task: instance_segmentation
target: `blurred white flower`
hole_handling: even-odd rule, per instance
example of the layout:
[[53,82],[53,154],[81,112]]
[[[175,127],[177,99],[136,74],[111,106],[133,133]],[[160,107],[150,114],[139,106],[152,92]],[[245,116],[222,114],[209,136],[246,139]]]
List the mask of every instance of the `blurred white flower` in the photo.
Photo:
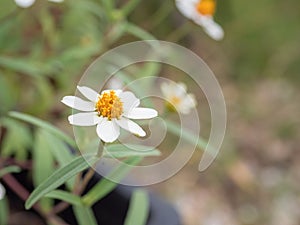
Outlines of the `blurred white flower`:
[[[33,5],[36,0],[14,0],[16,4],[20,7],[25,8],[27,8]],[[65,1],[63,0],[49,0],[47,1],[59,3]]]
[[178,9],[183,15],[192,20],[197,24],[203,27],[204,31],[212,38],[216,40],[221,40],[224,36],[224,32],[221,26],[218,24],[213,20],[213,16],[215,12],[216,6],[216,0],[176,0],[176,5]]
[[154,109],[138,107],[140,103],[140,101],[133,93],[128,91],[124,92],[121,90],[105,90],[100,94],[88,87],[82,86],[83,87],[77,86],[78,89],[89,101],[82,100],[81,98],[74,96],[65,96],[61,102],[74,109],[85,112],[75,114],[68,117],[70,124],[78,126],[92,126],[97,125],[96,131],[100,139],[106,142],[113,142],[120,136],[120,127],[138,136],[142,137],[146,135],[145,131],[137,124],[129,119],[148,119],[156,117],[158,113]]
[[190,113],[191,109],[195,108],[197,104],[195,97],[193,94],[187,94],[186,89],[186,85],[183,83],[176,83],[173,82],[169,83],[163,83],[161,84],[161,88],[163,95],[164,95],[169,106],[174,108],[178,111],[183,114],[187,114]]
[[5,189],[1,183],[0,184],[0,199],[1,201],[4,197],[6,192]]

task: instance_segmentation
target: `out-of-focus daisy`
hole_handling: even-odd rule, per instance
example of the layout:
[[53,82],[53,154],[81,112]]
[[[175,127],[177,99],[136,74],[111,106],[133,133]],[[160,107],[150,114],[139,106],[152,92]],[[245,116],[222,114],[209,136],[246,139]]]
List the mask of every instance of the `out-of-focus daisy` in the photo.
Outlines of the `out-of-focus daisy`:
[[213,18],[215,12],[216,6],[216,0],[176,0],[176,5],[178,9],[183,15],[192,20],[197,24],[203,27],[204,31],[211,37],[216,40],[221,40],[224,36],[224,32],[221,26],[214,21]]
[[1,201],[4,197],[6,192],[5,189],[1,183],[0,184],[0,199]]
[[[33,5],[36,0],[15,0],[15,2],[19,7],[26,8],[31,7],[29,6]],[[65,1],[63,0],[49,0],[47,1],[54,2],[55,2],[59,3]]]
[[175,82],[167,83],[166,82],[161,84],[161,88],[162,92],[166,99],[168,108],[170,109],[174,109],[183,114],[187,114],[190,113],[191,109],[195,108],[197,104],[195,97],[193,94],[187,94],[186,89],[187,89],[185,84],[183,83],[173,83]]
[[74,96],[65,96],[62,100],[63,103],[72,108],[83,112],[68,116],[69,124],[80,126],[90,126],[97,125],[96,131],[100,139],[105,142],[113,142],[120,136],[120,127],[138,136],[142,137],[146,135],[145,131],[137,124],[129,119],[148,119],[156,117],[158,113],[155,109],[137,107],[140,105],[140,101],[133,93],[128,91],[124,92],[121,90],[105,90],[100,94],[88,87],[82,86],[83,87],[77,86],[78,89],[89,101],[82,100],[81,98]]

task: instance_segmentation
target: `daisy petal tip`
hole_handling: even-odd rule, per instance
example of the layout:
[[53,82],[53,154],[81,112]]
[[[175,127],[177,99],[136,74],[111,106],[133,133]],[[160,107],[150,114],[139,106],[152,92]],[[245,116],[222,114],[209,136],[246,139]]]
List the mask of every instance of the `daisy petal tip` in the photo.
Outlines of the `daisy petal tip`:
[[69,115],[71,116],[68,116],[68,120],[70,124],[73,124],[73,115]]
[[144,131],[143,133],[137,134],[136,135],[140,137],[145,137],[146,136],[146,132]]
[[101,138],[98,134],[98,136],[103,142],[107,143],[111,143],[115,142],[118,138],[114,138],[104,137],[102,136]]
[[146,118],[154,118],[158,116],[158,111],[157,111],[154,109],[149,109],[149,117]]
[[66,96],[62,98],[60,102],[64,104],[66,104],[66,102],[67,96]]

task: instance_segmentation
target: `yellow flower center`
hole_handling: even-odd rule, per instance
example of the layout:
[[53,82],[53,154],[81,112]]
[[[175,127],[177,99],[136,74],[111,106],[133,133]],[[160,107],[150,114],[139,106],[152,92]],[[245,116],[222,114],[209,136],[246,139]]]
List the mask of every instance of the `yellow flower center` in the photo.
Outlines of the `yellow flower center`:
[[211,16],[214,15],[216,7],[216,3],[215,0],[200,0],[197,5],[196,7],[198,12],[203,15],[207,15]]
[[176,112],[176,110],[177,112],[176,107],[178,107],[178,103],[179,105],[180,103],[182,100],[182,99],[176,96],[172,96],[166,104],[167,109],[171,112]]
[[173,96],[170,100],[171,103],[175,105],[178,105],[181,101],[181,99],[179,97],[175,96]]
[[113,118],[115,118],[119,119],[123,112],[123,104],[120,99],[116,94],[115,91],[111,90],[111,91],[103,93],[99,98],[97,102],[95,107],[98,114],[100,116],[107,117],[109,121],[110,120]]

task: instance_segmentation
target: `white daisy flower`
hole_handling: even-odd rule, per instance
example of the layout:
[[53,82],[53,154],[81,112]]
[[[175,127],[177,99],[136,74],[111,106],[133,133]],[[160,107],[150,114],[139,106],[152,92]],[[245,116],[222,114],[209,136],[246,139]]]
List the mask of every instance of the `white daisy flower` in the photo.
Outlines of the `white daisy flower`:
[[0,199],[1,201],[4,197],[6,192],[5,189],[1,183],[0,184]]
[[183,83],[176,83],[173,82],[169,83],[163,83],[161,84],[161,88],[162,92],[165,97],[167,102],[167,106],[171,109],[174,109],[183,114],[187,114],[190,113],[191,109],[196,107],[197,103],[194,95],[192,94],[187,94],[186,89],[187,91],[186,85]]
[[176,5],[178,9],[183,15],[192,20],[197,24],[203,27],[204,31],[212,38],[216,40],[221,40],[224,36],[224,32],[221,26],[218,24],[213,20],[213,16],[215,12],[216,6],[216,0],[176,0]]
[[[20,7],[25,8],[27,8],[33,5],[36,0],[14,0],[16,4]],[[49,0],[47,1],[59,3],[65,1],[63,0]]]
[[62,100],[63,103],[72,108],[83,112],[68,116],[70,124],[78,126],[92,126],[97,125],[96,131],[100,139],[106,142],[114,142],[120,136],[120,127],[138,136],[142,137],[146,135],[145,131],[137,124],[129,119],[148,119],[156,117],[158,114],[156,110],[148,108],[137,107],[140,105],[140,101],[132,92],[119,90],[105,90],[100,94],[88,87],[82,86],[77,86],[78,89],[89,101],[82,100],[81,98],[74,96],[65,96]]

